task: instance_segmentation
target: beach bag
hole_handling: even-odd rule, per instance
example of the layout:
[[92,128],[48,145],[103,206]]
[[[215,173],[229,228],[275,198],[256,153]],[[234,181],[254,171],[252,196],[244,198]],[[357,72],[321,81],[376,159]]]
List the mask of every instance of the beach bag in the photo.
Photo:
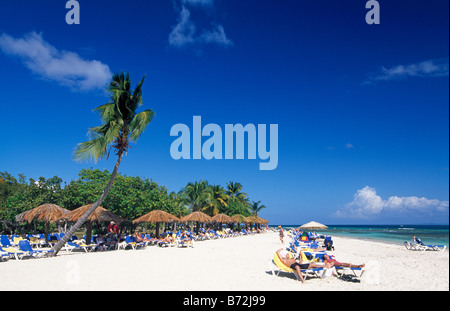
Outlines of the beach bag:
[[322,278],[327,278],[332,276],[335,275],[335,269],[333,266],[332,268],[326,269],[324,269],[324,271],[322,275]]
[[356,277],[353,275],[343,274],[338,278],[344,281],[349,282],[360,283],[361,281]]

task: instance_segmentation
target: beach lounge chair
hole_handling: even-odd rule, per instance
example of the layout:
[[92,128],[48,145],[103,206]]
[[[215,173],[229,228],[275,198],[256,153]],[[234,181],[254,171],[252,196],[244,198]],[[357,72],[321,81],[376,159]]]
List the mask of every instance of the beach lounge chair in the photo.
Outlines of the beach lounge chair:
[[0,245],[4,247],[9,247],[13,246],[11,241],[8,237],[7,235],[1,235],[0,238]]
[[421,239],[416,237],[414,242],[413,243],[406,241],[404,243],[405,247],[409,250],[420,251],[443,251],[446,249],[446,245],[427,245],[422,242]]
[[181,234],[177,234],[176,239],[176,243],[177,247],[193,247],[193,238],[192,234],[186,233],[188,237],[187,238],[183,238]]
[[359,278],[363,275],[365,270],[363,268],[349,267],[344,267],[334,266],[335,269],[337,274],[340,276],[344,275],[347,272],[352,272],[354,276]]
[[64,247],[64,249],[68,252],[72,252],[75,250],[82,250],[86,252],[86,253],[92,251],[95,247],[95,245],[88,245],[84,243],[77,244],[73,242],[67,241]]
[[28,240],[22,240],[18,243],[21,251],[26,252],[34,257],[39,258],[37,257],[48,256],[49,251],[50,252],[55,252],[52,250],[33,250]]
[[173,242],[161,241],[160,240],[157,244],[157,246],[162,247],[172,247],[177,246],[176,237],[176,235],[171,233],[167,234],[171,236],[172,236]]
[[331,236],[326,236],[323,243],[324,243],[324,247],[329,251],[334,250],[334,247],[333,242]]
[[131,247],[131,249],[135,250],[139,248],[143,248],[147,245],[146,244],[145,242],[136,242],[136,239],[132,236],[126,236],[125,239],[125,241],[118,244],[118,249],[122,248],[125,249],[128,247]]
[[0,247],[0,252],[7,253],[10,259],[11,258],[16,258],[14,259],[19,260],[23,259],[23,257],[29,256],[28,252],[24,252],[17,249],[11,246],[9,247]]
[[[300,277],[299,276],[296,271],[296,270],[290,268],[283,264],[277,253],[275,253],[273,258],[270,262],[270,264],[272,275],[275,275],[275,271],[277,276],[279,276],[280,272],[282,272],[293,273],[297,280],[301,281]],[[301,270],[301,272],[305,280],[306,280],[309,275],[312,275],[316,277],[321,277],[321,275],[324,271],[324,268],[315,268],[313,269],[307,269]]]
[[9,256],[8,252],[0,251],[0,260],[1,262],[9,260],[10,256]]

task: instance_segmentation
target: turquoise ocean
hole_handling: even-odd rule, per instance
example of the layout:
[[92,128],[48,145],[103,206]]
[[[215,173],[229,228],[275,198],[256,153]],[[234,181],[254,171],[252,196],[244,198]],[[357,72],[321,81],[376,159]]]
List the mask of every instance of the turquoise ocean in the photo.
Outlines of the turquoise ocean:
[[[446,245],[449,250],[449,225],[327,225],[329,229],[323,230],[316,230],[317,233],[327,235],[341,237],[347,237],[359,239],[374,240],[394,244],[403,245],[403,241],[411,241],[413,235],[415,235],[421,239],[425,244]],[[289,229],[298,227],[301,225],[281,225],[285,229]]]

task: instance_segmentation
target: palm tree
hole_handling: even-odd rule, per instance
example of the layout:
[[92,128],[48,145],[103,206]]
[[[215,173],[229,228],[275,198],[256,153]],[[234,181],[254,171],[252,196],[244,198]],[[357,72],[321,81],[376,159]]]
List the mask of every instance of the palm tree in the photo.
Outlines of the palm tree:
[[241,192],[243,188],[243,187],[240,183],[229,181],[231,182],[227,183],[227,189],[226,193],[230,198],[231,199],[238,199],[238,200],[243,202],[244,200],[248,195],[247,193]]
[[127,72],[126,76],[123,72],[120,74],[114,74],[107,90],[110,95],[110,102],[98,107],[94,110],[99,112],[103,125],[89,129],[90,140],[79,144],[75,149],[74,158],[80,160],[87,160],[92,159],[96,162],[100,159],[106,157],[107,159],[112,148],[114,149],[118,158],[108,183],[100,197],[84,215],[73,225],[59,242],[55,246],[53,255],[56,255],[68,240],[88,218],[103,201],[106,197],[117,175],[118,171],[124,152],[128,151],[130,142],[136,142],[140,136],[154,117],[154,112],[149,109],[139,113],[136,112],[137,108],[142,105],[142,86],[145,77],[141,80],[133,91],[131,89],[131,81]]
[[225,190],[222,186],[218,185],[210,185],[211,192],[212,194],[211,199],[209,205],[204,210],[212,216],[213,216],[217,215],[220,211],[221,213],[227,205],[226,201],[228,200],[228,196],[225,191]]
[[211,189],[209,186],[207,181],[202,180],[199,182],[189,182],[187,186],[182,190],[181,195],[184,199],[187,204],[190,205],[192,212],[203,210],[206,207],[211,203],[212,196],[213,194]]
[[249,208],[251,211],[253,216],[257,217],[259,212],[264,208],[266,208],[266,206],[264,205],[260,205],[261,201],[255,202],[256,201],[252,201],[252,203]]

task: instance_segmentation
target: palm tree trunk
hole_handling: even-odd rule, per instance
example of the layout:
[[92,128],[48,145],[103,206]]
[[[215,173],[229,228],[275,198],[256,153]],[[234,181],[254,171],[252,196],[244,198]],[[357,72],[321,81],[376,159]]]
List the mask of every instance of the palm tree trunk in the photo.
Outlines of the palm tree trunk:
[[88,218],[95,210],[103,202],[111,188],[114,181],[117,175],[118,171],[123,155],[123,150],[119,150],[118,157],[117,161],[109,182],[106,187],[103,191],[100,197],[92,206],[65,234],[63,238],[59,240],[54,247],[54,252],[49,254],[52,256],[56,256],[57,254],[65,244],[74,234],[86,221]]

